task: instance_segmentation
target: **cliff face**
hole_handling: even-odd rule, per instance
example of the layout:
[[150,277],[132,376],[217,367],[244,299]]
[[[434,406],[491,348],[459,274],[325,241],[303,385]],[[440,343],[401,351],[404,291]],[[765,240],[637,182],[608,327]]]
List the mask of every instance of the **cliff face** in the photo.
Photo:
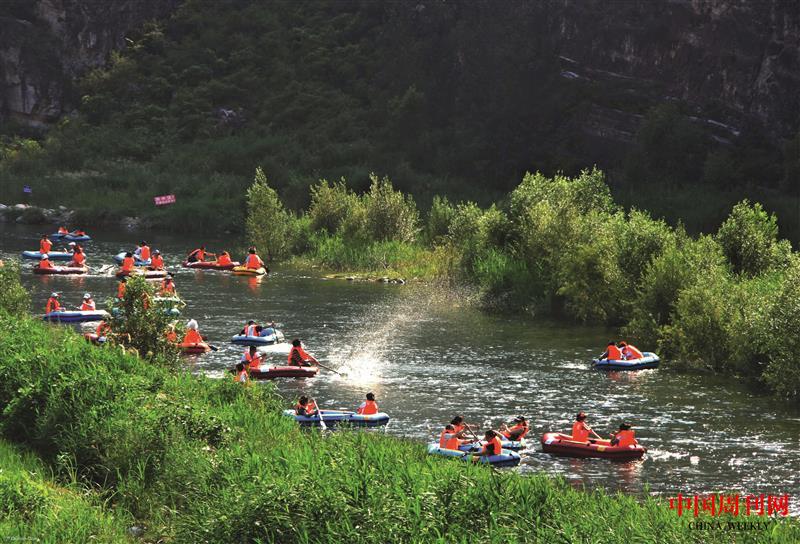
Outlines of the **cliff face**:
[[697,121],[706,125],[720,139],[736,136],[740,127],[749,122],[759,123],[772,137],[791,137],[797,132],[800,106],[800,4],[792,0],[659,0],[558,0],[550,7],[555,10],[557,39],[561,53],[563,77],[591,83],[603,89],[587,128],[625,140],[637,123],[634,108],[624,106],[616,109],[627,110],[627,116],[603,104],[602,96],[613,94],[633,105],[673,99],[683,100],[693,107]]
[[26,126],[37,128],[45,127],[76,106],[76,98],[73,94],[73,81],[87,70],[105,64],[111,52],[124,47],[126,33],[148,20],[162,18],[175,9],[179,0],[35,0],[28,2],[15,2],[11,0],[0,5],[0,121],[12,119]]

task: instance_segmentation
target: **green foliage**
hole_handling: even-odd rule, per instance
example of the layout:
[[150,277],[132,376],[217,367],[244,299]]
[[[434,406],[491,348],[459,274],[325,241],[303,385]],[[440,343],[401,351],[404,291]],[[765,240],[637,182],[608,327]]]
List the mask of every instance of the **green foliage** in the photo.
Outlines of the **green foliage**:
[[286,256],[290,248],[290,233],[292,216],[287,212],[274,189],[269,186],[266,176],[260,167],[256,169],[254,181],[247,193],[247,206],[248,212],[246,222],[248,241],[259,250],[266,253],[269,260]]
[[455,208],[446,197],[435,195],[428,215],[427,226],[427,236],[429,241],[433,243],[441,242],[448,233],[452,223],[456,214]]
[[800,367],[797,363],[800,358],[800,341],[796,332],[800,329],[800,266],[795,258],[789,271],[777,291],[774,303],[771,307],[766,329],[768,350],[768,365],[764,373],[764,379],[768,386],[780,395],[796,398],[800,397]]
[[11,315],[22,315],[26,314],[30,307],[30,298],[28,292],[20,283],[20,267],[17,261],[4,261],[4,265],[0,267],[0,310],[4,311]]
[[378,241],[385,241],[394,240],[409,243],[414,242],[418,232],[419,214],[412,197],[394,189],[390,180],[386,177],[380,179],[374,174],[370,174],[371,183],[369,191],[362,196],[366,215],[366,226],[367,232],[371,239]]
[[176,365],[179,353],[177,347],[166,339],[166,334],[171,322],[171,317],[165,312],[163,307],[152,302],[157,293],[155,287],[142,276],[132,275],[127,278],[124,298],[114,303],[117,312],[109,320],[112,332],[111,338],[115,343],[134,350],[143,358],[169,365]]
[[351,211],[358,206],[358,197],[346,185],[344,178],[340,181],[332,184],[326,180],[322,180],[316,185],[310,186],[311,202],[308,213],[311,222],[310,226],[313,231],[325,230],[329,234],[335,234],[344,223]]
[[778,228],[776,215],[768,215],[759,202],[752,205],[746,200],[734,206],[730,216],[721,226],[716,236],[735,272],[745,274],[751,277],[764,272],[774,266],[780,266],[785,264],[791,249],[785,242],[778,242]]

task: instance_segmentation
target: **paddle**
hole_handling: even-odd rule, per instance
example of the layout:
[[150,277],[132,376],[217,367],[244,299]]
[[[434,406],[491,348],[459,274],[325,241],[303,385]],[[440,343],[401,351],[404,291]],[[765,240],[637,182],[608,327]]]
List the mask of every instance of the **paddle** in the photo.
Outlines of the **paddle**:
[[323,415],[322,411],[317,403],[315,398],[310,399],[312,400],[317,411],[320,419],[320,425],[322,430],[325,431],[327,430],[327,427],[324,421]]
[[315,360],[314,362],[320,367],[335,373],[341,376],[344,376],[344,374],[338,371],[324,365]]

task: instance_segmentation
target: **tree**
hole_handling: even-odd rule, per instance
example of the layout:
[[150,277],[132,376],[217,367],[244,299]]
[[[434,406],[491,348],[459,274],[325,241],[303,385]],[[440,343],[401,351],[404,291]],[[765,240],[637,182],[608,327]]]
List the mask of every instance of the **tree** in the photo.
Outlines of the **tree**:
[[287,212],[276,191],[269,186],[266,176],[262,169],[258,167],[255,172],[254,182],[247,192],[247,204],[248,212],[246,220],[246,230],[248,239],[251,244],[264,253],[268,260],[284,257],[288,252],[290,245],[291,222],[295,219]]

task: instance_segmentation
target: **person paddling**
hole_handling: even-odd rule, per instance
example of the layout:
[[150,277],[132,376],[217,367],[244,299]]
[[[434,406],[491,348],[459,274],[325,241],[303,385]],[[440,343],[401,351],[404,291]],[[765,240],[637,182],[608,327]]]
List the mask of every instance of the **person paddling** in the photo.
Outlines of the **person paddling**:
[[262,356],[257,352],[257,348],[254,346],[250,346],[245,351],[242,358],[242,362],[248,366],[248,370],[252,372],[253,371],[260,372],[260,365],[262,362]]
[[43,269],[52,269],[53,267],[52,263],[49,260],[49,254],[45,253],[41,255],[40,260],[38,264],[38,268]]
[[490,429],[485,432],[484,439],[484,443],[480,452],[480,453],[473,455],[488,456],[500,455],[502,452],[502,445],[499,438],[500,434],[495,431]]
[[203,339],[198,330],[199,327],[197,321],[192,319],[186,324],[186,329],[187,329],[182,342],[184,344],[198,344],[203,343]]
[[154,250],[152,254],[151,261],[149,268],[151,270],[164,270],[164,261],[161,255],[159,250]]
[[216,257],[214,253],[206,252],[206,248],[203,244],[200,248],[196,249],[189,253],[187,258],[187,262],[204,262],[207,256],[211,255]]
[[83,296],[83,300],[80,309],[82,311],[96,311],[96,305],[90,293],[85,293]]
[[579,442],[588,442],[590,434],[599,439],[603,439],[586,424],[587,415],[582,411],[577,414],[572,427],[572,440]]
[[81,267],[85,266],[86,258],[81,247],[80,246],[76,246],[72,254],[72,259],[68,266]]
[[170,274],[162,280],[159,291],[159,295],[163,297],[167,297],[176,296],[176,291],[172,276],[172,274]]
[[42,234],[40,241],[39,250],[40,254],[44,254],[49,253],[52,247],[52,242],[48,239],[47,235]]
[[254,320],[248,320],[248,321],[244,328],[240,331],[239,335],[250,336],[257,336],[256,327],[258,326]]
[[254,247],[250,247],[248,251],[248,255],[246,259],[245,264],[246,268],[251,269],[258,269],[264,267],[264,264],[260,257],[258,256]]
[[151,259],[151,250],[149,246],[145,241],[141,241],[138,246],[134,253],[137,259],[142,262],[145,262]]
[[135,264],[133,253],[127,252],[124,257],[121,266],[121,272],[129,274],[134,270]]
[[634,446],[638,446],[638,442],[635,438],[635,434],[629,423],[625,422],[620,424],[618,432],[613,435],[611,439],[611,446],[625,447]]
[[357,409],[357,413],[363,415],[373,415],[379,412],[378,406],[376,402],[374,393],[370,392],[366,394],[366,399]]
[[61,312],[62,308],[59,301],[60,294],[57,292],[52,292],[51,295],[46,304],[46,313],[48,314],[54,312]]
[[309,400],[307,396],[303,395],[299,399],[294,408],[296,415],[310,417],[316,416],[318,412],[317,408],[314,402]]
[[223,251],[217,258],[217,264],[221,266],[232,266],[233,262],[230,255],[227,251]]
[[608,360],[622,360],[622,353],[617,346],[615,342],[611,341],[607,345],[607,350],[598,358],[601,360],[607,359]]
[[302,342],[298,339],[294,339],[292,342],[292,347],[287,358],[289,366],[312,366],[312,364],[318,364],[317,360],[306,352],[302,347]]
[[508,440],[514,441],[518,441],[525,437],[530,430],[528,422],[524,416],[520,415],[515,418],[513,426],[509,427],[505,424],[502,425],[500,431],[503,436]]
[[117,287],[116,299],[121,300],[124,298],[126,287],[126,283],[127,279],[125,277],[121,277],[119,281]]

